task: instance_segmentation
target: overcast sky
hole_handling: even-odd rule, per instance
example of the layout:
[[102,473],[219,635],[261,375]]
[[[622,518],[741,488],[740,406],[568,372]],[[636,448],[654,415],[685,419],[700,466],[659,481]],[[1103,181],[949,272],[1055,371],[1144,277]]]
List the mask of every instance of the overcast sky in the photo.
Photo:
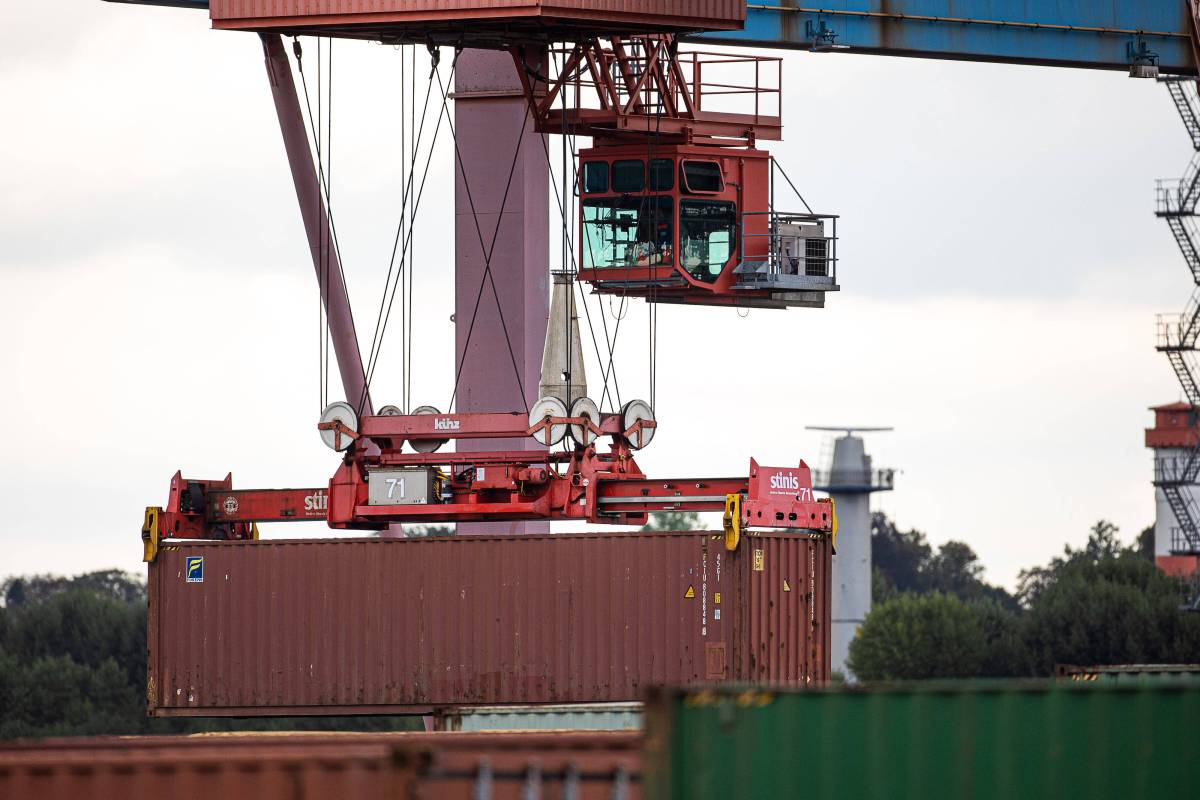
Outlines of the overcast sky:
[[[770,148],[816,208],[840,214],[840,291],[823,310],[752,311],[662,307],[659,317],[658,438],[638,461],[650,475],[744,474],[750,455],[765,463],[818,462],[823,442],[811,424],[894,425],[867,441],[878,465],[899,467],[896,492],[875,496],[876,506],[936,542],[961,538],[981,555],[991,579],[1011,586],[1020,568],[1043,562],[1103,517],[1119,524],[1127,541],[1154,519],[1150,456],[1141,443],[1150,405],[1180,398],[1166,360],[1153,349],[1154,313],[1181,309],[1192,287],[1166,226],[1153,216],[1153,179],[1181,175],[1192,150],[1163,87],[1111,73],[791,52],[786,56],[785,141]],[[143,507],[164,502],[171,474],[218,478],[231,470],[242,487],[322,485],[337,463],[317,437],[317,294],[257,41],[253,35],[210,31],[203,13],[79,1],[66,4],[7,4],[0,14],[0,159],[6,179],[0,183],[0,417],[8,429],[0,469],[0,575],[140,567],[138,532]],[[398,52],[366,43],[337,45],[335,206],[351,296],[362,321],[379,301],[398,208]],[[446,139],[435,156],[417,244],[418,358],[413,400],[443,405],[453,381],[451,166]],[[624,394],[646,395],[645,304],[638,303],[619,358]],[[373,393],[379,403],[400,401],[399,339],[387,342]]]

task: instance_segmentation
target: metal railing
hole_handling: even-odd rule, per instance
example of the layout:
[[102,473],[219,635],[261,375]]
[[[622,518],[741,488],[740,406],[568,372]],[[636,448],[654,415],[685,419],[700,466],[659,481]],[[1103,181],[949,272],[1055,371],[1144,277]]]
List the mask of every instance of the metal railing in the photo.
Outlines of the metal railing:
[[776,120],[782,116],[782,57],[687,49],[672,53],[668,36],[646,35],[613,40],[582,51],[579,45],[551,48],[551,59],[568,66],[565,83],[573,90],[570,99],[579,109],[617,110],[622,114],[667,115],[689,117],[706,112],[745,115]]
[[1156,458],[1154,462],[1154,470],[1155,474],[1154,483],[1158,485],[1192,485],[1200,471],[1200,455],[1196,449],[1190,449],[1185,456],[1161,456]]
[[1179,527],[1172,527],[1170,530],[1170,546],[1169,550],[1172,555],[1195,555],[1200,554],[1200,550],[1191,541],[1184,530]]
[[1162,350],[1194,350],[1200,334],[1200,298],[1197,291],[1191,295],[1183,313],[1179,314],[1166,313],[1158,314],[1156,318],[1157,338],[1157,349]]
[[837,488],[855,489],[861,491],[888,491],[894,489],[895,469],[887,469],[865,470],[858,469],[834,470],[811,469],[814,488],[823,490]]
[[[739,273],[744,281],[751,282],[783,276],[815,279],[815,282],[837,285],[837,215],[765,211],[742,213],[739,241]],[[767,217],[766,232],[754,232],[758,217]]]
[[1183,177],[1177,180],[1158,180],[1156,187],[1156,213],[1160,216],[1166,216],[1195,213],[1197,204],[1200,199],[1200,153],[1196,153],[1189,163]]

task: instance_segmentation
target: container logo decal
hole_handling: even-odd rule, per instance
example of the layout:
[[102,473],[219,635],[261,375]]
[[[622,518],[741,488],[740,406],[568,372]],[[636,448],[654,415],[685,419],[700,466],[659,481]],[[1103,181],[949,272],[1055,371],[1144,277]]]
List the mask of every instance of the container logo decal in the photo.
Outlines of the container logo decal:
[[204,580],[204,556],[189,556],[185,558],[185,581],[188,583],[202,583]]
[[684,599],[694,599],[695,595],[695,590],[693,585],[689,585],[684,595]]

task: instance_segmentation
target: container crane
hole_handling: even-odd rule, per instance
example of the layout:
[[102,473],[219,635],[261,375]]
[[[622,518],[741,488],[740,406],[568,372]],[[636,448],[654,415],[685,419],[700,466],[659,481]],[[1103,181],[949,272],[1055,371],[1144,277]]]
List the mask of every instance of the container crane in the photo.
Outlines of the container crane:
[[[280,33],[504,49],[513,57],[522,97],[539,132],[593,135],[595,146],[579,153],[578,277],[599,292],[640,296],[652,301],[711,305],[820,306],[826,292],[836,290],[836,218],[814,214],[778,215],[774,208],[769,156],[756,148],[759,139],[778,138],[778,115],[763,114],[757,102],[767,93],[755,80],[753,110],[738,116],[714,116],[704,104],[703,61],[680,52],[679,41],[1123,70],[1135,77],[1197,74],[1197,2],[1119,0],[1038,7],[944,0],[873,0],[832,3],[830,8],[809,8],[781,0],[745,4],[715,3],[718,19],[697,20],[654,11],[650,2],[618,24],[585,3],[522,2],[488,10],[464,26],[468,3],[385,2],[365,13],[335,0],[303,4],[189,0],[139,0],[145,4],[209,8],[214,28],[259,31],[267,49],[269,70],[282,51]],[[396,420],[377,422],[367,415],[359,432],[343,420],[324,431],[346,439],[355,466],[409,457],[381,447],[378,457],[368,451],[413,431]],[[475,489],[461,485],[461,471],[431,477],[430,496],[448,491],[454,505],[470,504]],[[595,424],[590,418],[553,413],[528,421],[526,442],[555,427]],[[371,480],[360,476],[331,484],[327,502],[332,509],[337,491],[345,491],[357,510]],[[345,368],[344,347],[337,349],[348,397],[367,396],[365,382]],[[629,442],[619,424],[604,421],[620,462]],[[550,42],[564,42],[558,75],[546,75]],[[570,481],[582,480],[590,454],[568,456]],[[519,459],[476,452],[474,464],[503,463],[511,470]],[[360,524],[356,511],[340,511],[341,524]],[[310,234],[322,224],[319,215],[305,215]],[[530,307],[521,322],[538,325],[536,308]],[[597,490],[589,502],[598,509],[604,493]],[[212,492],[232,489],[211,481]],[[758,69],[771,59],[754,59]],[[520,425],[503,428],[514,436]]]

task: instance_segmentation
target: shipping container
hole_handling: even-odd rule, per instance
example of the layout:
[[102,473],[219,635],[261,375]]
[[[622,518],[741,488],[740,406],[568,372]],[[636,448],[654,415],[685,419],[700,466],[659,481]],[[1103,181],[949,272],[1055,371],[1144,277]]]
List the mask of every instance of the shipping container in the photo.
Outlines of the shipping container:
[[524,734],[441,733],[437,734],[212,734],[178,737],[100,737],[0,745],[0,798],[7,800],[79,800],[83,798],[171,798],[175,800],[451,800],[519,800],[530,796],[573,797],[582,800],[637,800],[641,795],[641,734],[561,732]]
[[438,729],[449,731],[521,731],[544,730],[640,730],[642,726],[642,703],[603,703],[591,704],[513,706],[484,706],[443,711],[437,718]]
[[1200,683],[1200,664],[1129,664],[1122,665],[1088,666],[1058,665],[1056,669],[1056,675],[1063,680],[1079,682],[1092,682],[1125,684],[1130,683],[1152,683],[1189,681]]
[[1200,789],[1200,760],[1195,757],[1195,728],[1200,716],[1200,687],[1193,683],[1143,685],[970,683],[942,686],[780,693],[756,690],[663,691],[648,701],[645,760],[647,796],[660,800],[803,797],[807,800],[907,800],[1010,800],[1014,798],[1079,798],[1113,800],[1196,798]]
[[746,535],[735,552],[725,551],[723,535],[706,532],[631,533],[384,539],[177,543],[164,547],[149,569],[147,698],[153,715],[321,715],[423,713],[461,706],[639,701],[648,687],[732,681],[791,686],[824,682],[829,670],[830,542],[828,536],[780,533]]
[[0,798],[7,800],[79,800],[83,798],[150,798],[242,800],[312,800],[316,798],[409,797],[416,778],[412,755],[382,741],[366,738],[305,737],[203,737],[102,738],[52,741],[0,746]]
[[479,44],[492,46],[532,40],[565,41],[588,36],[659,31],[735,30],[743,27],[746,11],[745,0],[374,0],[369,4],[358,0],[211,0],[209,7],[214,28],[222,29],[316,33],[326,35],[424,43],[427,38],[446,44]]

